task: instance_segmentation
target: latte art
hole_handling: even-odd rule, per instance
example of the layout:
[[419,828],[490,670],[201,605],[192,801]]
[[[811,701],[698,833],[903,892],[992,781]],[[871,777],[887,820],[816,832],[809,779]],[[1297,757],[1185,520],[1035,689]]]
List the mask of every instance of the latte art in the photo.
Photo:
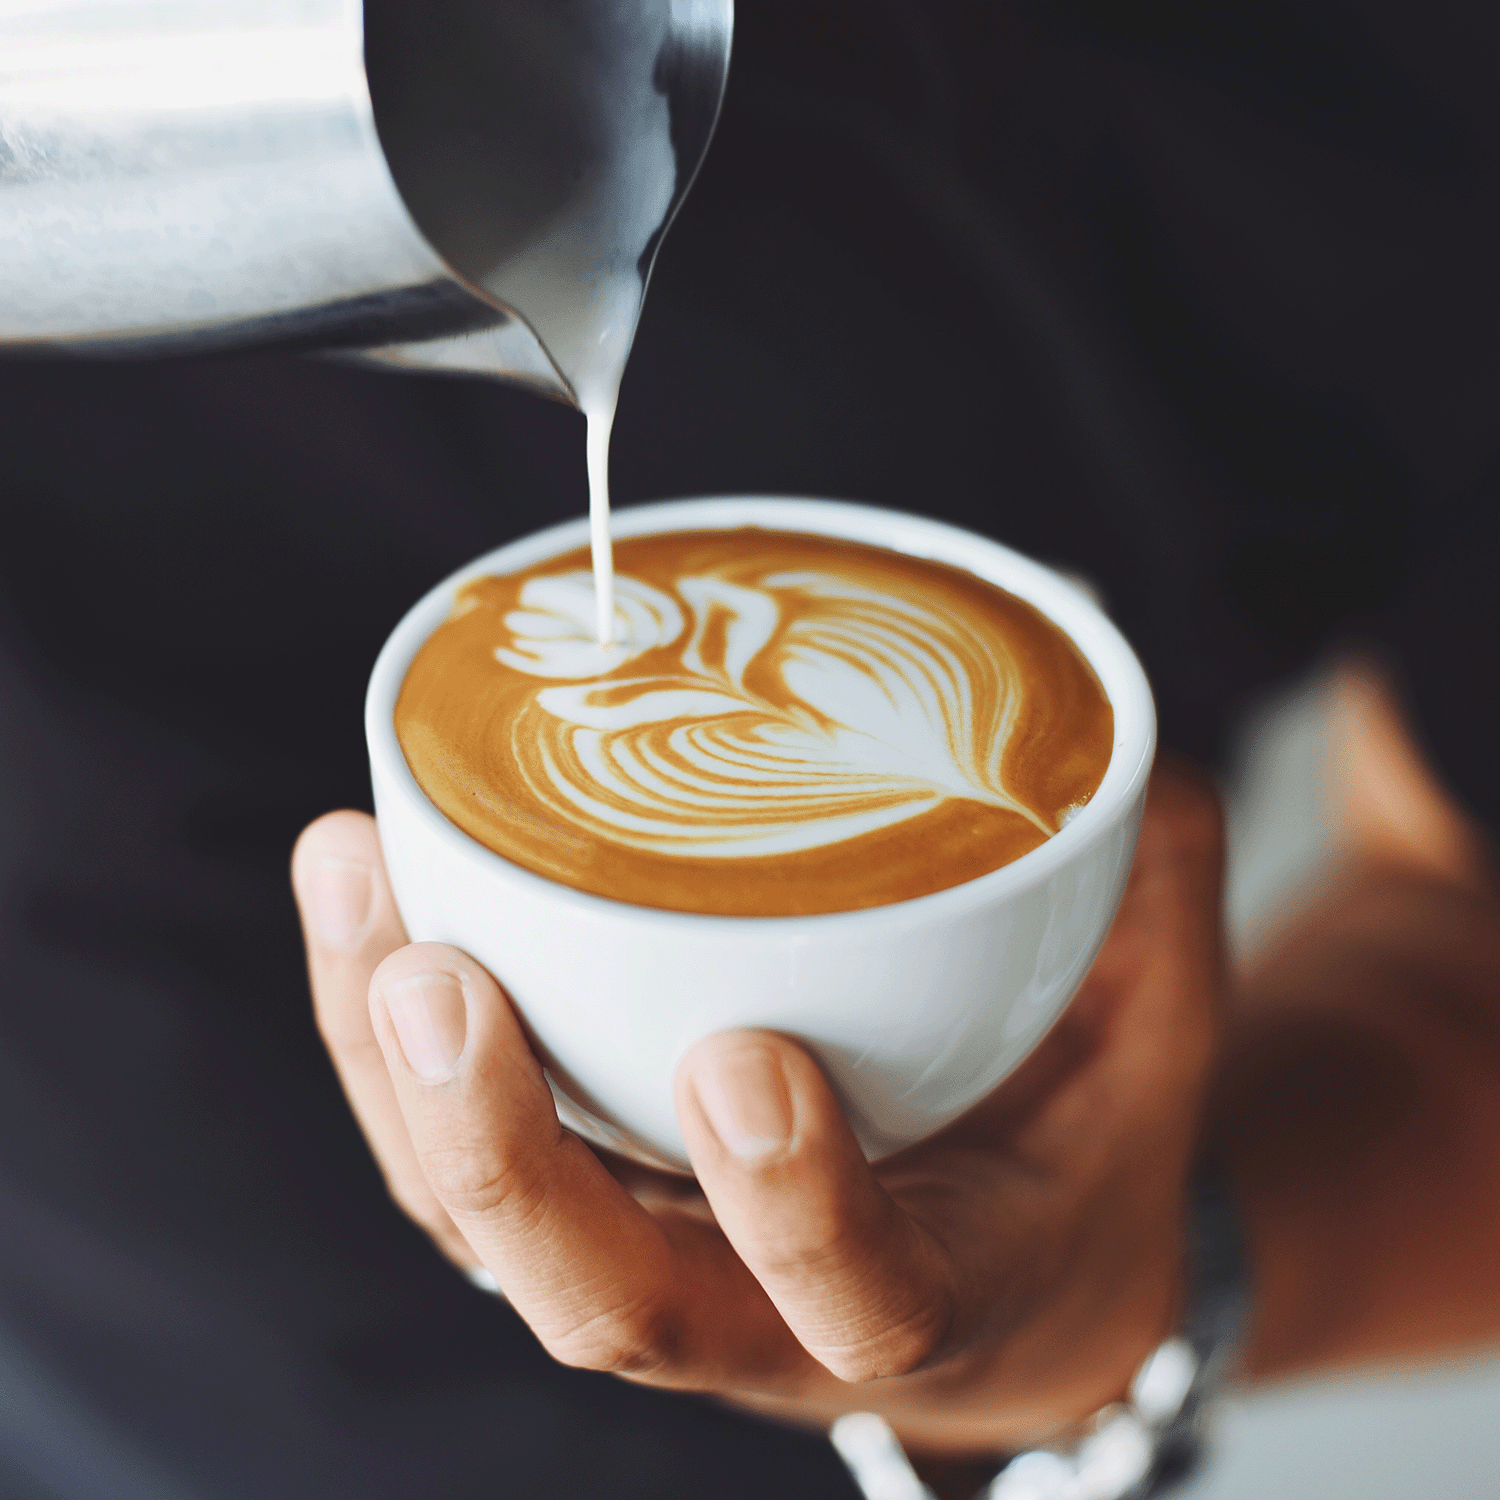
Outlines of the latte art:
[[[513,579],[482,579],[464,589],[454,616],[416,658],[397,707],[397,729],[416,778],[447,816],[506,857],[586,890],[678,909],[749,913],[845,909],[941,888],[1003,863],[1048,837],[1096,787],[1108,758],[1112,716],[1094,677],[1063,636],[1021,602],[957,571],[850,544],[759,532],[681,534],[623,542],[617,549],[613,641],[599,644],[592,575],[567,559]],[[924,841],[942,828],[952,848],[947,872]],[[1060,708],[1073,743],[1054,743]]]
[[[1009,659],[994,657],[964,623],[823,573],[781,574],[745,586],[712,574],[676,580],[688,619],[672,598],[628,576],[617,577],[617,594],[639,606],[617,638],[586,683],[543,688],[513,724],[513,748],[534,795],[562,817],[632,847],[712,859],[784,854],[835,843],[908,819],[953,796],[1013,809],[1050,833],[1042,817],[1006,792],[999,772],[1022,686]],[[591,594],[591,579],[582,574],[529,581],[506,624],[517,636],[496,658],[539,676],[577,676],[578,640],[568,615],[546,607]],[[613,676],[617,657],[628,660],[658,645],[678,647],[669,674]],[[746,685],[746,674],[758,664],[765,694]]]

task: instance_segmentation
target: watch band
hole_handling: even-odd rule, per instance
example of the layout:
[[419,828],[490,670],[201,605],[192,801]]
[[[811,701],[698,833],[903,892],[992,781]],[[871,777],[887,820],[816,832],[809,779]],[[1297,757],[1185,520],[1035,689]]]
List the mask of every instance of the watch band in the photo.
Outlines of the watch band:
[[[1105,1408],[1088,1421],[1084,1435],[1072,1445],[1040,1447],[1012,1455],[975,1500],[1146,1500],[1166,1493],[1197,1468],[1204,1449],[1209,1406],[1230,1375],[1250,1305],[1248,1263],[1242,1228],[1230,1196],[1215,1172],[1205,1167],[1195,1177],[1190,1190],[1187,1256],[1187,1298],[1181,1330],[1149,1355],[1136,1372],[1126,1401]],[[834,1423],[829,1436],[867,1500],[932,1500],[887,1423],[874,1413],[850,1413]]]

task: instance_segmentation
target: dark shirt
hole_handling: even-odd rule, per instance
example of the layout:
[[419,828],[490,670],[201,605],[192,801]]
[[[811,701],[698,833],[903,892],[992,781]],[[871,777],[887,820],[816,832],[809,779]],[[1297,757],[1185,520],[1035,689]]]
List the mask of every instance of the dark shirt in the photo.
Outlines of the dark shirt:
[[[321,810],[369,804],[359,704],[382,638],[420,592],[475,553],[585,508],[582,420],[572,410],[481,381],[401,376],[266,352],[156,364],[7,363],[0,379],[0,1497],[31,1500],[831,1496],[853,1492],[821,1439],[551,1364],[505,1307],[468,1287],[388,1202],[314,1032],[285,865],[296,831]],[[1154,675],[1165,740],[1213,762],[1244,703],[1343,638],[1369,644],[1395,667],[1438,768],[1488,826],[1500,826],[1495,677],[1500,304],[1494,15],[1477,5],[773,3],[747,0],[719,137],[662,253],[622,397],[612,465],[618,500],[762,490],[868,500],[954,520],[1092,576]]]

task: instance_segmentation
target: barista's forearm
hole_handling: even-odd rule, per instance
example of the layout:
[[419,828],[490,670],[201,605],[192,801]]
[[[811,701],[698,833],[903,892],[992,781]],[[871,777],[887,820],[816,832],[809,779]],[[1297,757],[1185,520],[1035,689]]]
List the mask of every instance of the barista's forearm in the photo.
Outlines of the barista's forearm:
[[1410,874],[1370,870],[1331,894],[1252,976],[1233,1016],[1209,1139],[1237,1191],[1250,1243],[1257,1298],[1246,1367],[1252,1379],[1317,1368],[1433,1355],[1500,1339],[1500,957],[1500,898],[1492,887],[1436,882]]

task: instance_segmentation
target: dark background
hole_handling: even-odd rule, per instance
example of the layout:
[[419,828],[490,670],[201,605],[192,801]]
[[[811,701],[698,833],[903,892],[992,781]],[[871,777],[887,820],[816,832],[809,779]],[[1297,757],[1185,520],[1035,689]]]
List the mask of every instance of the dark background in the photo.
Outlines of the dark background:
[[[312,1029],[285,864],[298,828],[330,806],[368,804],[359,708],[368,667],[390,627],[420,592],[475,553],[585,508],[582,419],[572,410],[478,381],[406,377],[265,353],[159,364],[0,363],[0,1497],[11,1500],[176,1500],[180,1497],[822,1497],[853,1493],[822,1440],[552,1365],[509,1312],[446,1267],[386,1199]],[[973,4],[742,0],[725,114],[703,173],[664,246],[622,396],[612,465],[618,502],[720,491],[828,494],[942,516],[1091,575],[1153,672],[1166,740],[1211,763],[1246,699],[1339,641],[1363,642],[1395,667],[1435,761],[1465,801],[1495,827],[1497,490],[1500,486],[1499,22],[1479,4]]]

